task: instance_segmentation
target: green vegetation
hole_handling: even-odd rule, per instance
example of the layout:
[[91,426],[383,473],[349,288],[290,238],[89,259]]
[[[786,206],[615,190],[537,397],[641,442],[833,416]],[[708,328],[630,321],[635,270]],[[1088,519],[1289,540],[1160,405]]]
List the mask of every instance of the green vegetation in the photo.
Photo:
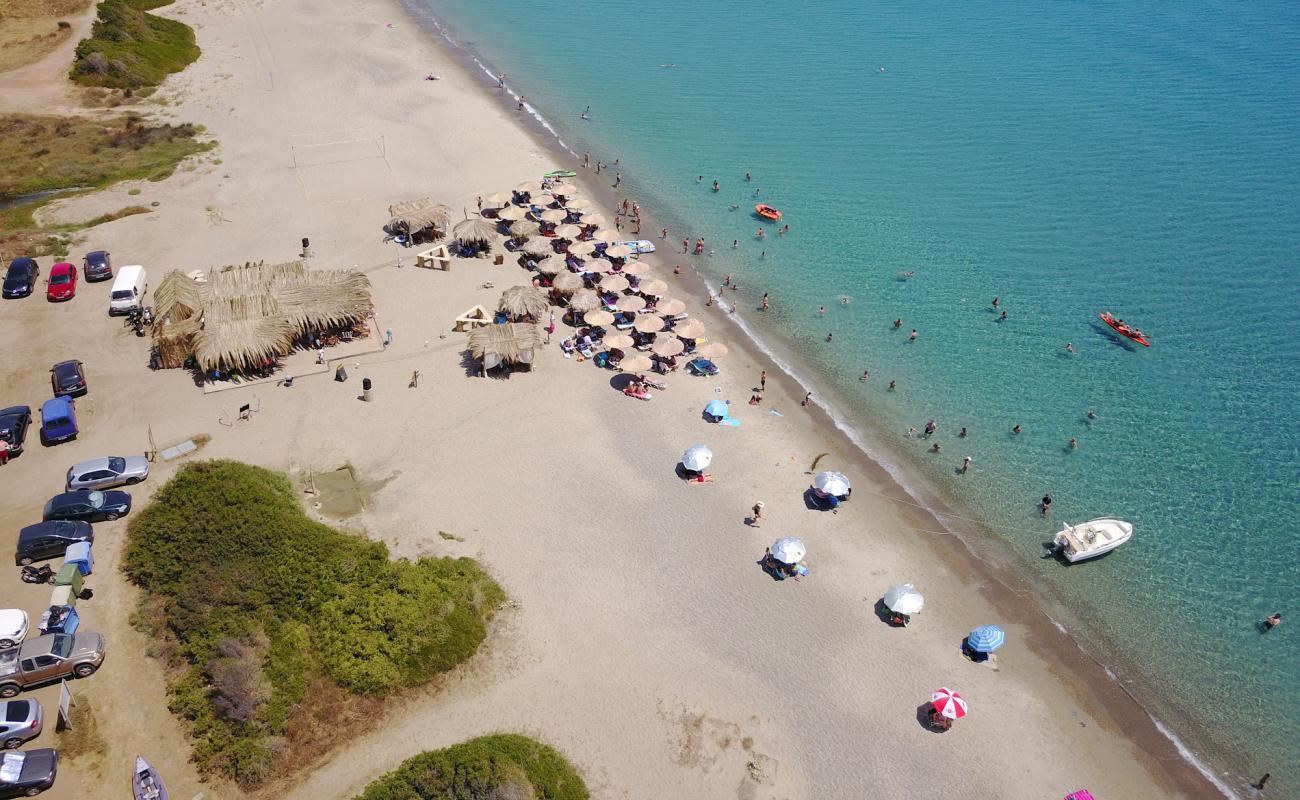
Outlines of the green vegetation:
[[151,9],[170,4],[173,0],[101,0],[91,36],[78,44],[70,78],[82,85],[134,90],[158,85],[171,73],[181,71],[200,56],[193,29],[182,23],[147,13]]
[[491,735],[470,740],[442,750],[426,752],[405,761],[398,769],[371,783],[356,800],[585,800],[590,796],[581,778],[558,751],[529,738],[518,735]]
[[341,722],[360,706],[405,687],[416,686],[470,658],[484,639],[487,623],[505,596],[471,558],[390,561],[385,545],[340,532],[307,517],[286,477],[229,460],[189,464],[167,483],[131,525],[123,565],[129,577],[148,592],[150,601],[141,607],[156,638],[167,639],[175,672],[169,684],[172,710],[190,722],[195,741],[195,760],[205,772],[222,774],[249,788],[258,785],[278,766],[280,773],[319,754],[305,750],[327,746],[341,738],[309,729],[342,725],[355,732],[356,718]]

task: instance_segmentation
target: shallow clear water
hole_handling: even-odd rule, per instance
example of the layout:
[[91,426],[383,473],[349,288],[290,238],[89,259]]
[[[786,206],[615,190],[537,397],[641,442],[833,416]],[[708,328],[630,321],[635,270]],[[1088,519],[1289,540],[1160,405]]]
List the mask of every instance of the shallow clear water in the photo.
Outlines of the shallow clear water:
[[[1066,605],[1077,628],[1198,752],[1236,780],[1272,770],[1277,792],[1300,794],[1300,779],[1283,768],[1300,762],[1300,708],[1292,700],[1300,637],[1287,626],[1262,637],[1253,625],[1267,613],[1300,607],[1300,466],[1300,357],[1300,6],[1280,1],[1228,7],[1210,3],[904,4],[840,0],[747,10],[681,0],[490,4],[453,0],[420,0],[547,118],[570,148],[620,165],[630,195],[672,223],[670,242],[703,235],[717,255],[687,260],[711,278],[734,273],[743,317],[765,338],[792,352],[839,412],[893,457],[999,530],[1022,570]],[[1097,563],[1066,569],[1038,556],[1057,523],[1115,515],[1135,522],[1135,541]],[[754,190],[784,212],[791,234],[755,239]],[[1096,318],[1107,309],[1143,328],[1155,343],[1149,350],[1118,341]],[[905,432],[937,419],[941,454]],[[1038,517],[1036,500],[1051,491],[1055,523]],[[996,295],[1009,317],[1000,323],[988,302]],[[955,472],[965,454],[975,459],[970,475]],[[750,310],[770,291],[772,312]]]

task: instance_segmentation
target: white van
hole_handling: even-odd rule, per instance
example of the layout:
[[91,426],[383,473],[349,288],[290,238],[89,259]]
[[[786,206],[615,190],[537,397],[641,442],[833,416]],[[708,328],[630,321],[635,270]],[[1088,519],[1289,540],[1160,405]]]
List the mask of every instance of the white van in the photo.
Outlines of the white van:
[[142,308],[143,298],[147,290],[147,278],[144,268],[139,265],[129,265],[119,269],[111,288],[109,315],[121,315],[129,313],[135,309]]

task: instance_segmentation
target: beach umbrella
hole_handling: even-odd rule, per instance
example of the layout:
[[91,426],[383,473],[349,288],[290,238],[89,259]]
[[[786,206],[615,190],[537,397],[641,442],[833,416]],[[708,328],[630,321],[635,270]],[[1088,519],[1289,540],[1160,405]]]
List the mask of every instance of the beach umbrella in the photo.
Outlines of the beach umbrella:
[[966,715],[968,709],[967,702],[956,692],[946,687],[942,687],[932,695],[931,702],[934,707],[942,716],[952,719],[958,719]]
[[632,372],[639,372],[647,370],[651,368],[652,364],[651,360],[646,356],[639,354],[634,354],[621,360],[618,366],[621,371]]
[[799,563],[806,555],[806,546],[800,539],[793,537],[785,537],[776,541],[771,547],[772,555],[779,562],[791,565]]
[[685,303],[677,299],[662,300],[657,304],[656,311],[661,314],[672,317],[680,314],[685,311]]
[[608,348],[617,348],[621,349],[630,347],[635,343],[631,336],[622,333],[608,334],[603,338],[602,343]]
[[891,586],[883,596],[883,604],[891,610],[903,614],[915,614],[920,612],[924,605],[924,597],[911,583]]
[[509,201],[508,196],[503,193],[493,193],[482,199],[484,208],[503,208]]
[[542,186],[540,182],[534,181],[527,181],[518,185],[515,190],[520,193],[527,193],[529,194],[542,191]]
[[657,279],[651,279],[641,283],[638,288],[641,293],[653,296],[660,296],[668,289],[667,285],[664,281]]
[[537,260],[544,261],[550,258],[554,257],[552,248],[549,241],[543,238],[535,238],[527,241],[521,251],[526,255]]
[[670,357],[675,356],[683,352],[684,348],[684,344],[676,336],[658,337],[651,347],[652,352],[657,355],[663,357]]
[[550,304],[544,291],[530,286],[514,286],[504,291],[499,301],[498,309],[507,313],[513,318],[532,317],[539,320],[548,310]]
[[587,325],[598,326],[608,325],[613,322],[614,317],[613,314],[602,309],[587,311],[582,318]]
[[588,199],[579,197],[574,197],[571,190],[570,195],[566,195],[567,199],[565,205],[567,209],[578,210],[592,207],[592,201]]
[[817,474],[814,479],[813,486],[824,493],[838,497],[848,494],[850,487],[850,483],[846,476],[836,471],[824,471]]
[[621,292],[629,287],[629,282],[625,277],[615,274],[608,274],[603,277],[600,282],[601,289],[614,292]]
[[603,304],[598,295],[592,290],[583,288],[575,291],[570,299],[569,308],[578,312],[585,312],[595,310],[601,308]]
[[992,653],[1005,643],[1005,633],[1001,628],[995,625],[985,625],[973,629],[968,636],[967,644],[972,651],[983,653]]
[[605,256],[613,258],[626,258],[632,254],[632,248],[620,243],[611,245],[605,249]]
[[538,272],[548,275],[558,275],[567,269],[567,264],[565,258],[561,255],[557,254],[553,254],[546,257],[537,264],[537,268]]
[[648,315],[641,315],[635,320],[634,327],[638,332],[647,333],[654,333],[663,329],[665,322],[661,317],[647,314]]
[[552,283],[553,288],[562,292],[572,292],[583,289],[585,283],[580,275],[567,271],[563,271],[556,276]]
[[601,214],[597,212],[589,212],[583,213],[583,225],[588,226],[595,226],[598,228],[606,226],[608,223],[607,219]]
[[704,332],[704,325],[698,320],[694,319],[690,319],[674,328],[674,333],[678,336],[687,339],[697,339],[703,336]]
[[573,255],[584,256],[590,254],[595,251],[595,246],[592,242],[586,241],[576,241],[568,246],[568,252]]
[[458,222],[453,229],[454,240],[463,243],[476,242],[489,243],[495,238],[496,229],[494,224],[482,218],[471,218]]
[[595,273],[607,273],[613,269],[613,264],[606,259],[598,258],[587,258],[584,263],[581,271]]
[[[577,238],[580,234],[582,230],[576,225],[570,224],[558,225],[555,231],[555,235],[560,238],[572,240]],[[545,212],[549,214],[554,212]]]
[[701,444],[697,444],[688,449],[682,456],[681,461],[684,467],[689,470],[696,471],[700,471],[707,468],[712,462],[713,454],[710,448]]
[[634,312],[642,310],[646,307],[646,302],[644,298],[634,295],[627,295],[618,299],[616,306],[620,311],[625,311]]
[[729,416],[729,405],[726,401],[718,399],[713,399],[707,404],[705,410],[705,414],[714,417],[725,418]]
[[623,265],[622,270],[623,274],[639,276],[645,274],[649,269],[648,265],[638,262],[634,262]]
[[719,358],[726,355],[729,351],[725,344],[718,342],[708,342],[697,349],[696,354],[701,357],[709,359]]
[[530,196],[530,204],[542,207],[546,207],[555,202],[554,196],[549,193],[543,192],[538,193],[532,193]]
[[553,209],[542,212],[540,215],[540,220],[550,223],[559,223],[564,221],[567,217],[567,213],[561,209]]
[[517,238],[522,239],[537,235],[540,231],[540,227],[538,223],[534,221],[526,219],[521,219],[512,222],[509,228],[510,233]]
[[527,212],[524,208],[511,205],[503,208],[497,214],[498,218],[509,221],[523,220]]
[[592,239],[599,242],[612,243],[618,241],[620,235],[616,230],[605,228],[597,230],[592,236]]

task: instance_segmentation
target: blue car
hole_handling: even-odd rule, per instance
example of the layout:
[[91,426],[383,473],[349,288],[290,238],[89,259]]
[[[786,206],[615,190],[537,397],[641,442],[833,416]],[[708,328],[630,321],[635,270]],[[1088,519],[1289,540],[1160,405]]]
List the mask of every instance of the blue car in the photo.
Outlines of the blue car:
[[45,402],[42,407],[42,415],[41,438],[43,444],[47,446],[75,439],[79,432],[75,413],[75,402],[69,397],[57,397]]

